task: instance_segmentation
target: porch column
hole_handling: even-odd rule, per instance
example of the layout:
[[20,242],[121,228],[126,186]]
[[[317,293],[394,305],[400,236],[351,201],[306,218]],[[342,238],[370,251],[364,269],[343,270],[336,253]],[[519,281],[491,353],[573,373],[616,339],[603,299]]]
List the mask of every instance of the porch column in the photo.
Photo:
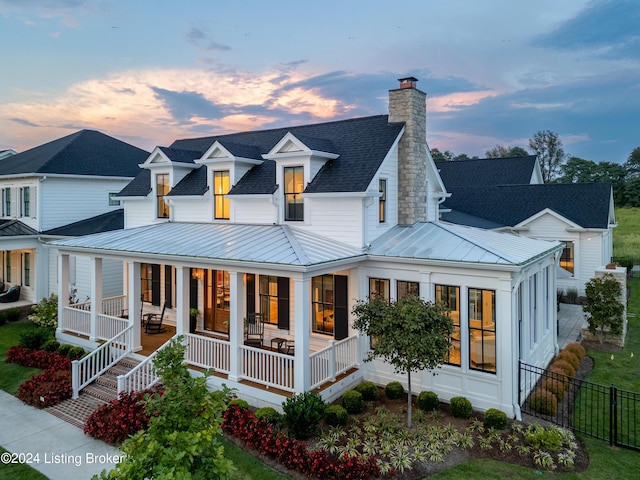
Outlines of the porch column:
[[176,267],[176,335],[182,335],[189,332],[189,305],[190,269],[187,267]]
[[65,317],[65,309],[69,304],[69,255],[63,254],[59,254],[57,258],[58,264],[58,323],[57,332],[62,333]]
[[129,324],[135,326],[133,333],[133,351],[138,351],[142,349],[141,340],[141,331],[140,324],[141,320],[140,316],[141,298],[141,287],[140,283],[141,265],[139,262],[128,261],[127,263],[128,279],[128,300]]
[[302,393],[308,391],[310,387],[310,361],[309,357],[310,339],[310,278],[303,278],[301,279],[294,279],[294,315],[295,329],[294,334],[295,348],[294,363],[295,367],[294,372],[294,393]]
[[91,309],[90,312],[90,340],[94,341],[97,340],[97,335],[98,315],[102,313],[102,303],[103,299],[102,294],[102,257],[91,257],[90,262],[91,288],[90,286]]
[[230,316],[229,320],[230,364],[230,369],[228,377],[229,381],[238,382],[242,374],[242,352],[241,347],[243,344],[244,328],[242,295],[244,290],[243,285],[243,273],[229,271],[230,289]]

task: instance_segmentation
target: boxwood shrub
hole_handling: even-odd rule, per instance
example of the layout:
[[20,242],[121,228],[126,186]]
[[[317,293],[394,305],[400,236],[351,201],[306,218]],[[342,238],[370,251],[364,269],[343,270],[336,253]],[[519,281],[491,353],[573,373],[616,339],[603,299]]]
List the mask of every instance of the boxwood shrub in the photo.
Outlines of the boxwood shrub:
[[472,404],[466,397],[462,396],[452,397],[450,401],[450,405],[451,413],[454,417],[458,418],[469,419],[473,413]]
[[431,391],[422,391],[417,398],[417,407],[426,412],[431,412],[439,409],[439,401],[438,397],[436,393]]
[[265,420],[268,423],[272,425],[276,425],[280,423],[282,419],[282,415],[273,407],[263,407],[256,410],[255,413],[256,418]]
[[330,405],[326,411],[325,418],[325,422],[329,425],[333,426],[346,425],[348,420],[348,413],[345,408],[339,405]]
[[494,408],[490,408],[485,412],[484,419],[484,425],[488,428],[492,428],[500,430],[504,430],[507,426],[507,415],[502,411]]
[[400,382],[396,381],[387,384],[385,388],[385,396],[389,399],[401,399],[405,392],[404,388]]
[[369,381],[364,381],[358,385],[355,389],[356,390],[361,393],[363,400],[368,401],[373,401],[378,400],[379,396],[379,390],[377,386],[373,382]]
[[343,394],[342,399],[342,405],[347,412],[353,414],[361,413],[363,409],[364,405],[362,394],[356,390],[349,390]]

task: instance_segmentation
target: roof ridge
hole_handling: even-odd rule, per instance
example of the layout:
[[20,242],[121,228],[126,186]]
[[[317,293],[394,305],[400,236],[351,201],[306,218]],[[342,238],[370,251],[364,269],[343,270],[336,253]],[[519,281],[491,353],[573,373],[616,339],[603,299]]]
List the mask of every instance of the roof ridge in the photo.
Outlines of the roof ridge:
[[[498,251],[497,249],[488,247],[486,243],[470,237],[462,232],[455,231],[457,228],[464,229],[472,229],[477,232],[481,230],[488,233],[490,231],[467,226],[450,224],[446,226],[439,222],[424,222],[427,223],[431,223],[445,230],[451,234],[460,238],[495,255],[495,256],[511,263],[516,261],[512,258],[507,258],[503,253]],[[500,232],[500,234],[509,234],[506,232]]]
[[299,260],[301,264],[305,265],[309,263],[309,260],[303,248],[299,243],[294,233],[288,225],[281,225],[281,228],[284,234],[287,238],[291,246]]

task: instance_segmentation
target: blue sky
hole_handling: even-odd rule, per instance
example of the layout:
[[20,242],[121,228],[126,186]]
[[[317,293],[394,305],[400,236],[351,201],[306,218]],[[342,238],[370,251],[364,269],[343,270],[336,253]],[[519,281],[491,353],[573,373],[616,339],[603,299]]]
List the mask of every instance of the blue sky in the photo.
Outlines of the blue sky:
[[387,113],[387,95],[400,77],[412,75],[419,79],[418,87],[427,93],[427,139],[430,147],[481,157],[496,144],[527,147],[528,139],[541,129],[559,133],[567,153],[589,160],[623,162],[640,141],[640,2],[633,0],[480,0],[405,0],[401,2],[370,0],[313,1],[259,0],[0,0],[0,147],[21,151],[85,128],[95,129],[146,149],[169,145],[174,139],[253,129],[262,129]]

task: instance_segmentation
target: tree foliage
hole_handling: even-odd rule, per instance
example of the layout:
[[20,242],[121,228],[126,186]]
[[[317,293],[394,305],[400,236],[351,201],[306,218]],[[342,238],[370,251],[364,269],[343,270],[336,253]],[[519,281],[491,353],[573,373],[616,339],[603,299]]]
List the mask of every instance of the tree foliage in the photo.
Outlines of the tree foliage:
[[444,305],[428,302],[414,295],[410,295],[395,302],[390,302],[379,296],[374,296],[367,302],[359,302],[352,311],[356,317],[353,327],[370,337],[374,347],[368,352],[365,362],[380,358],[393,365],[396,372],[407,374],[409,391],[408,412],[408,425],[411,426],[411,372],[434,369],[441,365],[449,350],[453,325]]
[[102,472],[100,479],[142,480],[148,478],[159,479],[228,479],[234,470],[232,462],[225,458],[222,442],[222,415],[229,399],[229,390],[210,392],[206,385],[207,375],[196,378],[192,377],[183,361],[185,348],[180,337],[168,346],[159,351],[154,361],[154,365],[165,386],[164,393],[147,396],[147,412],[151,419],[148,429],[137,433],[123,443],[124,460],[108,473]]
[[443,152],[436,148],[429,150],[434,161],[457,161],[462,160],[477,159],[477,156],[470,157],[466,154],[462,154],[456,155],[452,152],[447,150]]
[[526,149],[518,146],[512,147],[506,147],[502,145],[496,145],[493,149],[487,150],[485,154],[486,158],[500,158],[519,157],[528,156],[529,154]]
[[600,277],[593,278],[586,283],[585,287],[587,302],[583,307],[584,311],[589,314],[588,322],[589,326],[589,330],[592,334],[597,335],[601,343],[603,343],[608,332],[615,335],[622,333],[623,319],[623,315],[625,307],[623,303],[619,300],[621,292],[621,285],[612,274],[608,273]]
[[563,145],[557,133],[547,130],[543,130],[535,133],[532,139],[529,140],[529,147],[537,156],[542,172],[543,182],[548,183],[554,181],[565,158],[565,153],[563,149]]

